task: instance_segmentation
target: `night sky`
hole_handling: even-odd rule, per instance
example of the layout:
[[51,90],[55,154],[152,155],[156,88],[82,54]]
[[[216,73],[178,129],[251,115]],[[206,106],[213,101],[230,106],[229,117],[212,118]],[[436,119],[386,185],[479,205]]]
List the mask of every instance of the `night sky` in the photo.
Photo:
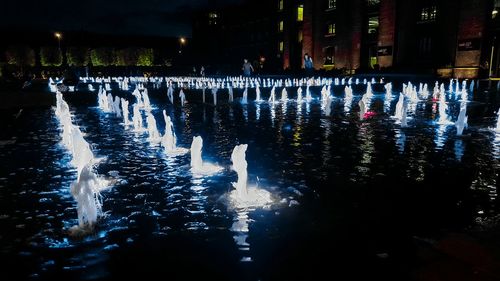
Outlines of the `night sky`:
[[130,0],[91,0],[85,1],[51,0],[45,1],[35,0],[2,1],[2,7],[0,11],[0,27],[4,28],[8,27],[25,28],[40,30],[61,30],[65,31],[76,30],[104,33],[128,35],[183,36],[191,36],[191,16],[193,11],[207,7],[209,2],[213,5],[215,1],[218,7],[229,4],[241,2],[242,0]]

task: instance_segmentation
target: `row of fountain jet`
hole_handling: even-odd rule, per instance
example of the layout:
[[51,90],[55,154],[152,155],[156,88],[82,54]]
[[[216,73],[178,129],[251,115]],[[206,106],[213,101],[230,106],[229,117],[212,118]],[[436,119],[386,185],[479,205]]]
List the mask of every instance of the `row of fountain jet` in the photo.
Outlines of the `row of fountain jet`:
[[[138,133],[147,133],[149,142],[154,146],[161,145],[168,157],[176,157],[191,152],[191,172],[194,178],[207,177],[221,172],[223,168],[214,164],[203,161],[202,156],[203,140],[201,136],[194,136],[190,150],[177,146],[177,141],[172,121],[164,109],[162,113],[166,123],[163,137],[158,131],[147,89],[136,88],[132,93],[136,100],[132,107],[133,111],[132,122],[129,117],[129,102],[125,99],[114,98],[104,90],[100,89],[98,95],[99,108],[104,112],[114,114],[119,118],[123,118],[124,129],[131,129]],[[249,262],[253,259],[248,256],[250,245],[246,240],[248,236],[250,219],[248,214],[258,207],[271,206],[274,201],[271,193],[255,185],[249,185],[248,180],[247,163],[246,158],[247,144],[235,145],[231,155],[232,168],[237,174],[237,181],[232,183],[234,189],[225,196],[230,208],[236,212],[236,218],[230,230],[234,233],[234,238],[243,255],[241,259],[242,262]],[[168,93],[169,98],[173,105],[173,88],[170,87]],[[143,112],[146,116],[146,128],[143,128]],[[184,104],[184,93],[180,90],[181,103]],[[290,206],[298,204],[295,200],[290,200]]]
[[[233,88],[256,88],[257,86],[265,88],[278,87],[295,87],[333,85],[358,85],[362,83],[366,85],[367,83],[376,84],[375,78],[371,78],[371,80],[355,78],[314,78],[276,79],[256,77],[252,78],[239,76],[241,77],[210,78],[190,77],[109,77],[105,78],[97,77],[81,77],[80,81],[85,84],[89,84],[89,90],[95,91],[93,84],[97,83],[104,86],[104,89],[108,92],[112,90],[111,83],[117,84],[120,90],[128,91],[134,86],[140,90],[144,89],[146,84],[151,84],[153,89],[158,89],[165,85],[166,87],[175,86],[178,88],[197,89],[212,88],[224,89]],[[49,80],[49,86],[57,84],[57,77],[56,80]],[[379,83],[383,84],[384,80],[380,78]]]
[[[92,170],[96,162],[89,145],[85,140],[82,133],[78,127],[72,124],[71,116],[68,105],[63,99],[61,93],[57,93],[56,115],[61,123],[63,143],[73,155],[72,163],[77,169],[78,177],[71,187],[71,191],[77,202],[79,229],[85,229],[93,226],[102,212],[102,202],[99,193],[107,187],[107,182],[101,178]],[[166,154],[173,157],[186,154],[189,150],[177,146],[172,119],[163,111],[166,126],[163,137],[158,131],[147,89],[141,83],[131,94],[136,98],[136,102],[132,106],[132,120],[130,117],[128,100],[107,94],[104,88],[99,88],[98,99],[99,106],[105,113],[113,113],[122,118],[124,126],[139,133],[147,132],[149,143],[156,145],[161,145],[165,150]],[[267,191],[253,187],[248,187],[247,163],[245,158],[245,154],[248,146],[244,144],[235,147],[231,157],[233,168],[238,173],[238,180],[234,185],[235,189],[230,195],[237,206],[252,206],[271,203],[271,196]],[[436,83],[432,95],[433,101],[437,101],[439,106],[439,118],[436,122],[440,125],[449,125],[453,124],[446,112],[448,107],[446,101],[446,94],[460,95],[461,109],[455,125],[459,136],[467,125],[466,106],[468,99],[467,85],[464,80],[461,89],[458,82],[451,82],[447,93],[443,84]],[[404,85],[393,116],[401,127],[407,126],[407,115],[409,106],[423,100],[427,100],[430,96],[427,84],[420,84],[419,89],[410,83]],[[203,145],[202,137],[195,136],[191,145],[191,170],[194,175],[205,176],[220,172],[223,168],[202,161],[201,153]],[[371,82],[367,82],[366,92],[359,102],[360,112],[360,120],[369,117],[371,113],[369,109],[373,95]],[[333,98],[331,94],[331,84],[323,85],[320,98],[322,107],[326,115],[330,115],[331,105]],[[304,99],[302,86],[297,89],[297,103],[311,102],[313,98],[309,89],[311,85],[307,85]],[[350,107],[353,97],[353,91],[351,86],[345,86],[345,105]],[[271,89],[268,101],[271,105],[278,103],[276,96],[276,84]],[[385,84],[386,102],[392,101],[392,83]],[[264,102],[261,96],[259,84],[255,84],[256,102]],[[281,93],[280,102],[288,103],[288,93],[285,86]],[[167,92],[170,102],[174,104],[174,87],[170,85]],[[187,99],[182,88],[178,93],[183,107]],[[218,88],[214,86],[211,88],[214,104],[216,105]],[[229,102],[234,101],[233,87],[228,86]],[[244,88],[242,103],[248,103],[248,88]],[[497,123],[496,132],[500,134],[500,111]],[[146,115],[146,128],[144,128],[142,112]],[[203,88],[203,101],[205,102],[205,88]]]
[[[167,87],[174,86],[178,88],[195,89],[217,88],[219,89],[238,88],[243,89],[260,87],[264,88],[279,87],[296,87],[334,85],[356,85],[369,83],[374,84],[378,83],[383,84],[384,82],[383,78],[377,82],[374,77],[371,80],[355,78],[324,78],[320,77],[314,78],[276,79],[257,77],[250,78],[248,77],[228,77],[222,78],[188,77],[80,77],[80,82],[84,84],[88,84],[88,91],[96,91],[95,84],[103,85],[104,89],[109,92],[112,90],[111,84],[117,84],[120,90],[128,91],[133,87],[143,90],[147,84],[151,84],[153,89],[159,89],[164,85]],[[50,91],[55,93],[58,89],[58,85],[64,82],[64,79],[50,77],[48,81],[48,86]],[[67,88],[69,92],[77,91],[78,87],[71,86]]]
[[108,188],[108,181],[98,176],[93,167],[99,162],[96,159],[89,143],[85,140],[84,135],[78,126],[73,124],[72,117],[69,106],[60,92],[56,92],[56,103],[55,114],[60,124],[62,141],[63,146],[70,152],[72,158],[71,165],[76,168],[77,174],[77,179],[71,185],[70,191],[77,203],[78,225],[70,228],[70,234],[77,236],[84,235],[92,232],[98,219],[102,214],[102,199],[99,193]]
[[[416,87],[410,83],[403,85],[403,89],[400,95],[393,118],[403,127],[407,127],[408,107],[410,103],[414,105],[422,100],[427,100],[430,94],[428,89],[428,85],[420,83],[418,91]],[[310,102],[312,99],[309,88],[312,85],[318,84],[323,86],[321,93],[322,108],[326,115],[330,115],[333,97],[330,93],[332,84],[346,84],[345,78],[340,82],[339,78],[331,80],[318,78],[318,79],[301,80],[295,79],[293,82],[285,80],[285,86],[282,91],[281,98],[282,103],[288,101],[288,94],[286,89],[286,85],[298,85],[307,84],[305,101]],[[194,83],[198,89],[200,81],[207,82],[207,86],[202,88],[202,94],[203,102],[206,103],[206,88],[211,89],[213,100],[213,104],[217,106],[217,93],[219,89],[227,87],[230,102],[234,101],[233,87],[231,85],[239,86],[245,79],[227,78],[228,84],[225,84],[226,79],[219,79],[223,82],[212,79],[187,78],[190,83]],[[466,113],[468,96],[467,87],[467,81],[462,81],[461,89],[459,81],[450,80],[448,93],[455,93],[461,96],[461,107],[459,115],[455,124],[457,128],[457,134],[461,135],[467,126],[467,118]],[[437,81],[433,91],[433,100],[438,101],[439,109],[439,120],[436,122],[441,125],[448,125],[453,124],[447,114],[448,106],[446,102],[446,92],[442,83],[440,87]],[[373,114],[369,109],[373,95],[372,87],[373,77],[371,82],[363,81],[366,85],[366,92],[358,103],[360,110],[360,118],[361,120]],[[267,79],[263,79],[265,86],[274,83],[268,101],[272,104],[276,104],[276,87],[283,84],[283,80],[270,81],[266,84]],[[353,97],[352,86],[345,86],[345,106],[346,110],[350,109]],[[256,97],[256,102],[262,102],[261,96],[260,85],[261,81],[257,79],[251,80],[246,79],[248,85],[248,81],[250,81],[251,87],[255,87]],[[386,103],[392,101],[392,83],[385,84],[386,94]],[[167,92],[167,94],[171,103],[174,104],[174,88],[171,82]],[[248,87],[245,87],[241,101],[244,104],[248,103]],[[133,94],[137,97],[139,91],[147,91],[143,84],[138,84]],[[186,96],[181,88],[179,95],[181,102],[183,107],[186,101]],[[299,86],[297,93],[297,103],[302,102],[302,87]],[[469,87],[472,91],[476,86],[473,80]],[[186,78],[177,78],[177,81],[185,81]],[[352,83],[352,78],[347,81],[347,85]],[[143,101],[149,104],[149,99]],[[134,117],[137,111],[138,110],[134,109]],[[126,77],[123,81],[127,81]],[[140,105],[139,101],[136,105]],[[358,83],[359,79],[355,81]]]
[[[129,116],[129,101],[123,98],[114,97],[101,88],[98,94],[98,106],[104,113],[112,113],[123,119],[124,128],[131,129],[138,133],[147,133],[150,144],[162,146],[169,157],[176,157],[191,152],[191,172],[198,177],[209,176],[221,172],[222,167],[203,161],[202,157],[203,139],[199,136],[195,136],[189,150],[178,146],[171,118],[163,111],[166,126],[164,136],[159,133],[154,115],[152,113],[153,108],[151,105],[147,89],[141,91],[137,89],[132,93],[136,100],[132,107],[133,111],[132,121]],[[78,142],[68,142],[74,157],[79,176],[76,183],[72,185],[72,190],[78,205],[78,213],[81,229],[87,229],[94,225],[102,211],[102,202],[99,195],[100,191],[104,189],[106,182],[98,177],[92,170],[95,161],[89,145],[84,139],[78,127],[72,125],[68,105],[63,99],[61,94],[57,92],[57,102],[56,115],[60,118],[63,130],[63,144],[67,143],[66,138],[70,133],[75,134],[79,133],[80,138],[75,138]],[[237,207],[249,207],[262,206],[272,202],[270,193],[255,186],[248,186],[246,152],[248,145],[243,144],[235,146],[231,156],[233,170],[238,174],[238,180],[233,185],[235,189],[230,195],[231,202]],[[146,126],[144,128],[142,112],[146,114]],[[76,132],[66,130],[66,124],[71,124],[70,128]],[[82,159],[79,155],[83,153],[86,157]]]

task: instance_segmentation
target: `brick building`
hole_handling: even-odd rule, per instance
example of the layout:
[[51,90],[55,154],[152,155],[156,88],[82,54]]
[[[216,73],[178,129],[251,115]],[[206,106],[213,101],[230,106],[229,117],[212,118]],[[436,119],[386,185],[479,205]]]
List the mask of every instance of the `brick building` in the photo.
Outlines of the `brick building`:
[[[497,14],[500,9],[500,1],[496,0],[269,0],[265,1],[255,0],[239,6],[226,8],[219,13],[231,15],[231,19],[221,22],[220,34],[224,36],[216,41],[223,45],[216,49],[228,58],[245,53],[253,55],[257,51],[266,58],[279,58],[282,69],[299,70],[303,67],[303,56],[307,53],[313,57],[315,69],[342,69],[346,72],[365,71],[376,68],[413,72],[418,71],[462,78],[489,75],[496,76],[500,75],[500,18]],[[256,39],[254,34],[267,34]]]
[[[483,0],[322,0],[304,0],[296,5],[297,15],[303,7],[304,15],[302,30],[295,31],[303,34],[302,54],[307,53],[312,55],[316,68],[336,68],[351,71],[359,69],[390,68],[400,70],[437,72],[441,75],[459,77],[478,77],[481,64],[488,59],[490,42],[490,21],[495,1]],[[286,67],[286,56],[288,52],[284,49]],[[290,67],[300,67],[296,64]]]

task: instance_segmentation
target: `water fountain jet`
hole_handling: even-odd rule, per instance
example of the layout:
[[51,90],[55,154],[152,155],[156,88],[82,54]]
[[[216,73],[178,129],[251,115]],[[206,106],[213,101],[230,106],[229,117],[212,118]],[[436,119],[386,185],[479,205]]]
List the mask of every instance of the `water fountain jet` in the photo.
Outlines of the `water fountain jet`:
[[168,116],[167,115],[165,110],[163,110],[163,114],[165,121],[165,131],[164,135],[161,139],[161,144],[165,149],[166,153],[170,155],[182,155],[187,153],[188,151],[187,149],[179,147],[176,146],[176,136],[174,132],[173,124],[170,117]]
[[457,121],[455,122],[455,126],[457,129],[457,135],[460,136],[462,135],[463,131],[467,126],[467,122],[468,116],[466,116],[466,112],[467,106],[465,102],[464,101],[461,105],[460,112]]
[[214,174],[220,172],[222,168],[213,164],[209,163],[204,163],[202,160],[202,156],[203,140],[201,136],[193,137],[193,140],[190,151],[191,151],[191,170],[193,174],[200,175],[209,175]]
[[244,208],[264,206],[273,202],[271,195],[268,191],[262,189],[255,186],[248,187],[248,175],[247,168],[246,153],[248,146],[247,144],[243,144],[235,146],[231,155],[231,159],[233,164],[232,168],[238,174],[238,179],[236,183],[233,183],[234,190],[230,193],[231,200],[235,207],[240,208]]

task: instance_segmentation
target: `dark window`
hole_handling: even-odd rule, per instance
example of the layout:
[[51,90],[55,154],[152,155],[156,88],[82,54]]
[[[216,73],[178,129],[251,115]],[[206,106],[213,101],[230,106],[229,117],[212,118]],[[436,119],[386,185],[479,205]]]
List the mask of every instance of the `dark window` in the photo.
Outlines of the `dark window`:
[[423,37],[419,39],[419,53],[421,57],[428,57],[431,55],[432,49],[432,38],[430,37]]
[[331,46],[325,49],[325,58],[324,65],[334,65],[335,61],[335,48]]

